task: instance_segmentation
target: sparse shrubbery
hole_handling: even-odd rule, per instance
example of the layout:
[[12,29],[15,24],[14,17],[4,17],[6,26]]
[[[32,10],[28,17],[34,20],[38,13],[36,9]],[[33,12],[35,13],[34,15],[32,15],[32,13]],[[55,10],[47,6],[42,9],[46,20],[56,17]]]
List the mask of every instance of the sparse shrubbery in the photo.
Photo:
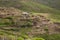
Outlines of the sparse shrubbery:
[[27,21],[19,21],[15,22],[15,25],[19,27],[31,27],[33,24],[33,22],[29,21],[25,20]]
[[21,27],[31,27],[32,25],[32,23],[28,23],[21,25]]

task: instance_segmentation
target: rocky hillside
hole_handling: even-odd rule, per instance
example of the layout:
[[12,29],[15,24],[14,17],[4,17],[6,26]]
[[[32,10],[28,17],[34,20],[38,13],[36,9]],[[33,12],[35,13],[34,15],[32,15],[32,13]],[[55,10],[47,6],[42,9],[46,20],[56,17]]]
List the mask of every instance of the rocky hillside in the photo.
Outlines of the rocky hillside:
[[[6,7],[0,7],[0,28],[2,32],[2,30],[7,31],[7,33],[10,33],[14,35],[17,35],[17,34],[11,33],[13,31],[13,32],[16,32],[16,30],[18,30],[18,35],[20,35],[21,32],[20,31],[21,28],[27,28],[27,29],[30,29],[30,30],[27,31],[25,30],[25,32],[23,31],[23,33],[29,34],[28,35],[37,35],[37,34],[45,34],[46,32],[47,34],[59,34],[60,33],[60,27],[59,26],[60,26],[60,23],[59,22],[53,22],[49,19],[46,18],[45,16],[38,14],[35,15],[36,14],[28,13],[28,12],[23,12],[24,11],[19,10],[12,7],[9,8],[6,8]],[[6,26],[8,26],[7,28]],[[4,24],[4,27],[3,27]],[[17,29],[15,30],[15,29]],[[17,10],[17,11],[16,11]],[[30,28],[31,28],[31,29]],[[22,30],[21,31],[22,31]],[[10,32],[9,32],[10,31]]]
[[[3,39],[6,40],[59,40],[60,38],[60,10],[58,10],[59,6],[59,0],[55,0],[56,1],[52,0],[0,0],[0,39],[3,40]],[[58,1],[58,3],[56,2]]]

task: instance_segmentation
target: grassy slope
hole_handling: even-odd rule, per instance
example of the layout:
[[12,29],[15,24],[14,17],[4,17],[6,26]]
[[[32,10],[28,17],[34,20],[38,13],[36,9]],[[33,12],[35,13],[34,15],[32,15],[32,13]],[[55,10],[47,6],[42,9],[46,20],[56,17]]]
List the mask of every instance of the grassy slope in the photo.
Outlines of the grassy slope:
[[39,3],[41,3],[54,8],[59,9],[60,9],[60,0],[33,0]]
[[24,11],[30,11],[28,12],[32,11],[30,12],[42,13],[50,13],[51,15],[52,16],[48,17],[54,21],[56,21],[60,22],[60,10],[57,10],[55,9],[42,4],[40,4],[33,2],[27,2],[23,1],[22,4],[23,5],[22,8],[19,8]]
[[55,13],[60,12],[58,10],[51,8],[45,5],[34,2],[28,1],[22,1],[16,0],[18,1],[0,1],[0,6],[13,7],[18,8],[25,11],[38,12],[44,12]]

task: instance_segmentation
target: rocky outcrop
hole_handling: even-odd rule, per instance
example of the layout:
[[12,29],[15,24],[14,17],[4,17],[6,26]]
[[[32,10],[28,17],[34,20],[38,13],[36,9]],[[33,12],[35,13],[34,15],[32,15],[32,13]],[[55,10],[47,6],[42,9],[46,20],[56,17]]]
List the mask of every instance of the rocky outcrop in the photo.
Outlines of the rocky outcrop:
[[44,33],[53,34],[57,34],[58,33],[59,35],[60,31],[59,32],[60,28],[60,23],[55,22],[57,23],[50,21],[52,20],[48,19],[41,15],[37,16],[36,15],[33,21],[34,27],[33,25],[31,32],[29,33],[33,35],[40,34],[46,34]]
[[17,16],[18,14],[18,17],[21,13],[21,11],[12,7],[7,8],[9,7],[0,7],[0,18],[4,18],[13,16]]

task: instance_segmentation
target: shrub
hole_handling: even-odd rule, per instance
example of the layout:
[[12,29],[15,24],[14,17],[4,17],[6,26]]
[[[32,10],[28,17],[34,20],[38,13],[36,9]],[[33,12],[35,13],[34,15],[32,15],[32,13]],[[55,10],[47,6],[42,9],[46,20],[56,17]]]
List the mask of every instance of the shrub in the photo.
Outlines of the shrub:
[[19,21],[15,20],[18,22],[15,22],[15,25],[19,27],[31,27],[33,24],[33,22],[25,20],[21,21],[20,19]]
[[8,19],[12,20],[12,17],[7,17],[4,19]]
[[44,40],[46,39],[40,38],[34,38],[31,40]]
[[28,39],[29,37],[28,36],[23,34],[24,35],[20,35],[25,39]]
[[18,37],[17,40],[24,40],[22,37]]

